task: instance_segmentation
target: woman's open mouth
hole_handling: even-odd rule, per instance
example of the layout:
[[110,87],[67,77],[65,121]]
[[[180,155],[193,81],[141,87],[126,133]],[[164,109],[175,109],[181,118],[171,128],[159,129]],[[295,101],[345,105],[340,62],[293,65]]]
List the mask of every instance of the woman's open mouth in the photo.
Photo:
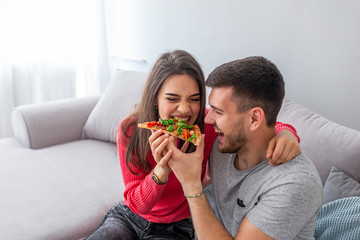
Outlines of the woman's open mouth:
[[171,118],[180,120],[185,122],[188,123],[190,119],[190,117],[185,117],[171,116]]

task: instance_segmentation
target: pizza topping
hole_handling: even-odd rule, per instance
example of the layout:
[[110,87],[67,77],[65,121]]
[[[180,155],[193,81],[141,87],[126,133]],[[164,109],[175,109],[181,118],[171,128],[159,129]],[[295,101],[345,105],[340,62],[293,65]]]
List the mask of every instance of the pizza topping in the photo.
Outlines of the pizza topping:
[[146,123],[147,127],[152,127],[156,125],[159,126],[164,126],[162,124],[155,121],[151,121],[153,122],[148,122]]
[[172,132],[174,131],[172,130],[174,130],[172,125],[170,125],[166,127],[166,130]]
[[192,135],[192,136],[185,141],[191,141],[195,139],[197,138],[195,137],[197,137],[195,133],[193,134]]
[[181,127],[179,125],[177,128],[176,134],[177,133],[176,135],[178,136],[181,135],[182,131]]
[[175,120],[173,119],[164,119],[164,120],[160,118],[159,121],[161,124],[166,126],[169,125],[174,125],[175,124]]
[[183,134],[184,132],[184,138],[186,142],[188,139],[188,133],[189,135],[188,131],[189,133],[188,129],[185,128]]
[[184,129],[190,129],[194,126],[192,125],[188,125],[185,123],[181,121],[178,122],[178,127],[180,127]]

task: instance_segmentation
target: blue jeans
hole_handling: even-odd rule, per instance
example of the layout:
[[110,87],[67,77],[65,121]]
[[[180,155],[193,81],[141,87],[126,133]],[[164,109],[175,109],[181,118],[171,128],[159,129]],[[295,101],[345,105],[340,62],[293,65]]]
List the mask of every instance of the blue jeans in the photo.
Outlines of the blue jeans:
[[152,239],[157,240],[164,239],[183,240],[194,239],[195,235],[191,219],[185,219],[181,221],[168,224],[150,222],[131,211],[132,210],[121,202],[115,206],[108,212],[99,228],[86,238],[88,240],[139,240]]

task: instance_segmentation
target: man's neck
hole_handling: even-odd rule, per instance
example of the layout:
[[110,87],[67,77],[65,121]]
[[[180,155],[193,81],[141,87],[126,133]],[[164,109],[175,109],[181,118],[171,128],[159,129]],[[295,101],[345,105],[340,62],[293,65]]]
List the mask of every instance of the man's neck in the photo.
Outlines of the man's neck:
[[244,152],[245,149],[243,149],[239,152],[238,152],[235,158],[234,165],[237,170],[245,170],[253,167],[257,165],[266,160],[265,155],[266,157],[266,149],[264,150],[260,150],[259,148],[257,152],[256,150],[256,155],[254,151],[248,151]]
[[275,131],[267,131],[259,137],[253,136],[255,137],[251,139],[247,139],[249,140],[247,144],[238,152],[235,158],[234,165],[237,170],[245,170],[253,167],[267,160],[266,157],[268,145],[271,139],[276,135]]

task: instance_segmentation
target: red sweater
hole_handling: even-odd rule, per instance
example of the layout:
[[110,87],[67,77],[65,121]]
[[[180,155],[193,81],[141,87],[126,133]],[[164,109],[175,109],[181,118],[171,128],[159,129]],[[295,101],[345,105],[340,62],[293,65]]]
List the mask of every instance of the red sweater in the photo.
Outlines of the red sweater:
[[[190,216],[190,211],[180,183],[172,171],[169,175],[167,183],[163,185],[156,184],[152,178],[152,172],[148,173],[144,171],[136,170],[132,168],[133,171],[140,174],[135,175],[130,172],[127,167],[125,158],[126,154],[126,147],[121,144],[123,136],[120,129],[121,122],[118,129],[118,149],[122,174],[125,186],[124,197],[124,204],[130,208],[135,213],[151,222],[158,223],[169,223],[182,220]],[[213,125],[205,124],[205,142],[204,157],[202,171],[202,179],[204,175],[206,163],[209,157],[213,143],[217,135],[212,126]],[[276,128],[277,133],[282,129],[287,129],[291,131],[297,136],[296,131],[292,126],[287,124],[277,123]],[[147,160],[153,169],[156,163],[150,151]],[[132,129],[129,129],[129,133],[131,133]]]

